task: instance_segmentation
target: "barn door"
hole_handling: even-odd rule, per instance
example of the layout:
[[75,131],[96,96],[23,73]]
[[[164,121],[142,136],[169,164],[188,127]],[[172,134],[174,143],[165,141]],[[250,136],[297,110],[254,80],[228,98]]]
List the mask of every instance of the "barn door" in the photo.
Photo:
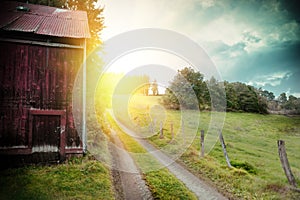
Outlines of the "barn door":
[[62,159],[64,159],[65,153],[65,126],[66,122],[65,115],[65,111],[57,110],[31,110],[30,113],[30,142],[32,150],[32,153],[38,152],[49,153],[53,153],[58,152]]
[[33,115],[33,119],[32,124],[33,122],[32,137],[32,151],[35,152],[58,152],[59,150],[60,138],[59,128],[60,130],[60,116],[58,115]]

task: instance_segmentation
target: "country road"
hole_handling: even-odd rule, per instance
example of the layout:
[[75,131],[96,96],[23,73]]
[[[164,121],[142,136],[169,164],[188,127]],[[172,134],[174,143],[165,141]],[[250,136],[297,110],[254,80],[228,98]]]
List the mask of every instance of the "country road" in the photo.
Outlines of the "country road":
[[[190,172],[181,165],[174,161],[167,155],[161,151],[159,151],[152,145],[144,139],[140,139],[139,137],[132,137],[145,149],[165,167],[181,181],[196,195],[198,199],[213,200],[220,200],[227,199],[214,188],[207,184],[196,176]],[[136,176],[140,176],[138,171],[137,166],[133,167],[134,163],[132,159],[128,153],[127,155],[119,155],[118,159],[119,165],[125,166],[129,166],[137,172]],[[120,123],[118,123],[119,127],[126,133],[132,136],[136,135],[134,132],[125,127]],[[138,180],[136,185],[143,189],[148,190],[144,183],[137,178]],[[151,199],[151,197],[147,191],[145,193],[141,192],[141,195],[146,195],[142,199]],[[117,136],[113,130],[113,136],[114,140],[120,142]],[[123,193],[126,194],[127,187],[123,187]],[[123,182],[127,182],[124,179]],[[133,172],[132,170],[128,170]],[[129,190],[133,190],[131,188]],[[129,191],[127,193],[131,193]],[[124,158],[119,157],[121,156]],[[128,198],[131,199],[133,198]]]

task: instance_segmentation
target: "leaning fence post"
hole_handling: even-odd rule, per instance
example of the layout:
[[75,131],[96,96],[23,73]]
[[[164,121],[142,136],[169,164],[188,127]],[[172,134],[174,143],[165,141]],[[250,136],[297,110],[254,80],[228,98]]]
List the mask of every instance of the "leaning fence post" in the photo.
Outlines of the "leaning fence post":
[[226,161],[229,168],[232,168],[232,164],[231,166],[230,162],[226,149],[226,147],[223,136],[221,131],[220,130],[219,138],[221,143],[225,158],[226,158]]
[[162,139],[164,138],[163,131],[163,122],[161,122],[160,125],[160,137],[159,135],[160,139]]
[[279,140],[277,141],[278,147],[278,151],[280,159],[282,166],[283,169],[290,184],[291,185],[295,187],[297,187],[296,181],[292,173],[288,160],[285,147],[285,141],[281,140]]
[[201,147],[201,157],[204,157],[204,130],[201,130],[201,135],[200,139]]

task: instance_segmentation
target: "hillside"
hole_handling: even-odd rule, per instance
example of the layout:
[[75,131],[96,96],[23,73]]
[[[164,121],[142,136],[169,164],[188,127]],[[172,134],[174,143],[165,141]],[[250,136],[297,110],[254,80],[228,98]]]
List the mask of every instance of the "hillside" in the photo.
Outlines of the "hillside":
[[[199,176],[215,184],[220,190],[226,193],[232,194],[234,198],[242,198],[251,199],[262,198],[267,199],[298,198],[299,194],[291,192],[288,188],[288,182],[282,169],[278,154],[277,145],[277,140],[285,140],[289,163],[299,186],[300,182],[300,157],[298,153],[300,150],[300,117],[290,117],[279,115],[266,115],[247,113],[226,113],[223,130],[222,130],[230,160],[234,168],[232,169],[227,168],[221,145],[216,137],[215,139],[216,145],[206,154],[204,158],[200,158],[200,130],[208,132],[212,113],[208,112],[200,112],[200,121],[199,128],[196,135],[191,144],[179,159],[189,169]],[[159,148],[170,146],[176,141],[180,142],[180,123],[176,123],[181,119],[181,111],[165,110],[161,105],[159,113],[165,115],[163,125],[164,133],[164,139],[160,138],[160,133],[158,131],[148,137],[148,141],[150,141]],[[157,109],[159,97],[133,96],[129,105],[130,119],[137,119],[132,122],[136,126],[144,127],[151,119],[151,109]],[[174,125],[174,129],[175,135],[171,144],[172,137],[170,127],[171,120]],[[192,119],[195,111],[190,111],[190,113]],[[147,129],[140,128],[142,131]],[[159,130],[158,126],[156,130]]]

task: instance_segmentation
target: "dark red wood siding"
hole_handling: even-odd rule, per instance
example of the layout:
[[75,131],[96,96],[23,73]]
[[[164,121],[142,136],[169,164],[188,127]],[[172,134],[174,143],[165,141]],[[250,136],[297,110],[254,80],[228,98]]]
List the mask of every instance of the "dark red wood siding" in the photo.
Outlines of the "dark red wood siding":
[[[72,96],[73,84],[77,73],[82,63],[83,53],[82,49],[59,48],[4,42],[0,42],[0,147],[25,146],[29,146],[29,110],[33,109],[48,110],[66,110],[66,136],[65,140],[68,146],[80,146],[80,140],[77,132],[74,126],[74,122],[72,114]],[[48,120],[48,128],[53,129],[57,124],[58,119],[53,116],[44,117],[38,116],[33,119],[35,130],[38,128],[37,120],[41,122]],[[57,139],[51,139],[52,136],[47,137],[47,130],[42,140],[49,140],[50,143],[57,143]],[[38,140],[33,143],[42,143]]]
[[45,115],[34,115],[32,121],[33,125],[34,125],[32,129],[32,145],[33,147],[46,146],[50,146],[59,147],[60,141],[60,116],[54,115],[49,115],[51,116]]

